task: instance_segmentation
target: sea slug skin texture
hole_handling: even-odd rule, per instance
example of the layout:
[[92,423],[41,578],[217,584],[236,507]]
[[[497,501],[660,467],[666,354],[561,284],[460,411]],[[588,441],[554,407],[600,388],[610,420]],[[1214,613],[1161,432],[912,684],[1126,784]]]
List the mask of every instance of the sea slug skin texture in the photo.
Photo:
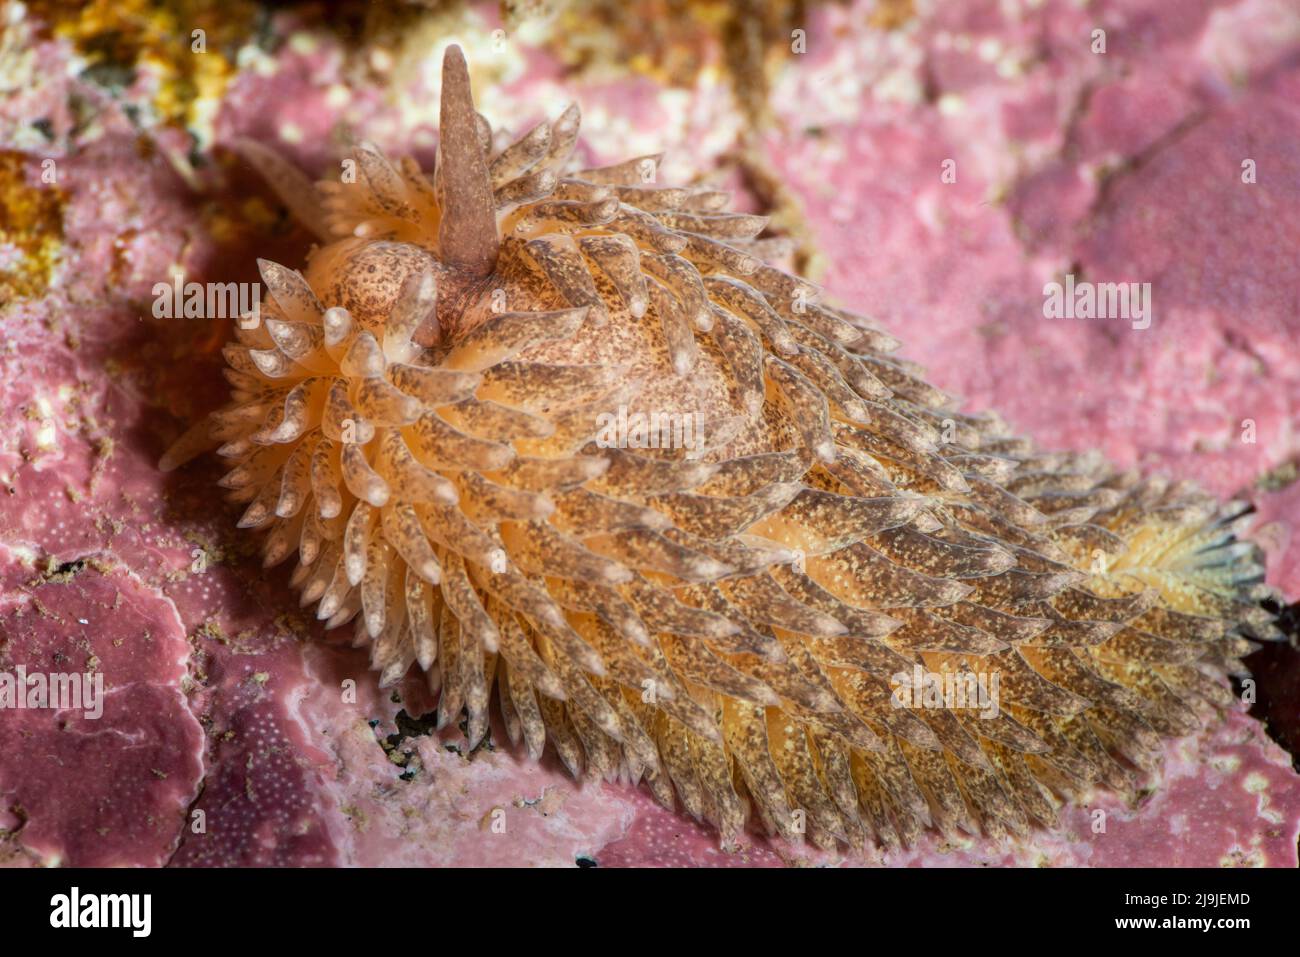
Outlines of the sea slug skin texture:
[[[293,561],[292,584],[328,627],[350,626],[386,687],[418,665],[439,697],[439,723],[465,722],[471,747],[483,739],[495,706],[513,743],[537,759],[549,745],[574,776],[644,782],[659,802],[711,823],[730,842],[753,817],[766,832],[819,845],[911,845],[925,829],[1004,836],[1055,826],[1058,808],[1098,785],[1132,795],[1162,753],[1161,737],[1191,734],[1233,703],[1227,675],[1240,675],[1253,639],[1275,639],[1257,548],[1238,539],[1250,517],[1243,503],[1221,504],[1190,486],[1113,470],[1098,456],[1041,451],[990,414],[966,415],[914,365],[891,355],[900,343],[868,319],[820,302],[811,286],[765,262],[764,218],[728,212],[725,193],[657,183],[654,155],[596,169],[572,169],[580,118],[576,106],[505,145],[473,107],[464,56],[451,46],[444,62],[441,141],[433,174],[361,142],[352,152],[356,181],[314,184],[263,145],[242,141],[240,151],[320,241],[303,272],[261,260],[268,299],[225,349],[232,401],[184,435],[160,463],[170,469],[215,445],[231,467],[220,483],[245,508],[239,525],[259,533],[267,566]],[[678,447],[648,447],[615,428],[651,417],[696,426]],[[993,692],[976,707],[904,692],[912,679]]]

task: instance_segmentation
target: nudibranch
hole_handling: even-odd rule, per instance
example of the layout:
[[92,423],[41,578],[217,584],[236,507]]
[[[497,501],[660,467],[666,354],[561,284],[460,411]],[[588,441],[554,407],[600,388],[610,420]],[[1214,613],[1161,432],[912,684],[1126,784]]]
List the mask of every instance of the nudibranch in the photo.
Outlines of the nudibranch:
[[644,782],[659,802],[710,823],[730,842],[752,820],[769,833],[820,845],[911,845],[925,829],[1005,837],[1056,825],[1059,808],[1101,786],[1132,795],[1161,758],[1164,737],[1190,734],[1235,703],[1229,683],[1255,639],[1275,639],[1258,548],[1240,539],[1250,508],[1218,502],[1187,484],[1112,469],[1097,455],[1041,451],[992,414],[966,415],[914,365],[892,355],[899,343],[870,319],[824,303],[808,283],[772,265],[764,217],[728,212],[725,192],[657,183],[658,156],[575,170],[576,106],[504,146],[474,107],[464,54],[453,45],[444,55],[438,155],[432,173],[361,142],[350,155],[357,175],[315,185],[265,146],[241,141],[239,151],[319,241],[302,272],[261,260],[268,300],[225,349],[232,399],[163,455],[165,470],[215,445],[231,467],[220,483],[244,509],[239,527],[258,530],[267,567],[293,558],[292,584],[329,628],[350,625],[385,687],[418,665],[437,694],[439,723],[464,722],[471,747],[485,738],[494,706],[511,740],[536,760],[549,745],[575,777]]

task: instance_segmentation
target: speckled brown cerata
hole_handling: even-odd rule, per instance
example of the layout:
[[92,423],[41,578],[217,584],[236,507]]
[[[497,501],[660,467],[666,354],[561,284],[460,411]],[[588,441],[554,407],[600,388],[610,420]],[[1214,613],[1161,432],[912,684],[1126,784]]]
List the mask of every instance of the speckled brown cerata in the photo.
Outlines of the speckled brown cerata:
[[297,558],[292,583],[330,628],[351,624],[386,686],[418,664],[438,692],[441,724],[466,716],[470,745],[482,741],[494,700],[511,739],[536,759],[549,743],[574,775],[645,782],[659,801],[712,823],[730,841],[752,815],[767,832],[820,844],[912,843],[924,828],[1006,835],[1055,825],[1057,807],[1099,785],[1132,794],[1162,753],[1161,736],[1188,735],[1233,702],[1228,682],[1254,638],[1273,639],[1256,548],[1238,539],[1248,508],[1219,504],[1188,486],[1112,470],[1098,456],[1041,452],[991,415],[964,415],[910,363],[889,356],[898,343],[866,318],[820,303],[807,283],[765,263],[764,218],[725,212],[725,193],[655,183],[656,156],[575,172],[570,165],[579,125],[576,107],[504,147],[473,106],[464,55],[452,46],[444,59],[440,154],[431,179],[408,157],[392,163],[367,143],[353,149],[354,176],[315,185],[262,145],[242,141],[240,150],[320,241],[304,274],[262,261],[270,300],[226,348],[232,402],[184,435],[161,462],[169,469],[215,444],[233,466],[221,483],[246,508],[240,526],[260,530],[267,565]]

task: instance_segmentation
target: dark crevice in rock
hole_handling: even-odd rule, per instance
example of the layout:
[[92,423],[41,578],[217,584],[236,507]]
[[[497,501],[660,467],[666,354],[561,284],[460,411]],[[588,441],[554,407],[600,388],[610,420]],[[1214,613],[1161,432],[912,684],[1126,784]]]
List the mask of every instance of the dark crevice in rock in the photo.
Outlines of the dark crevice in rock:
[[1268,642],[1245,659],[1255,682],[1256,698],[1249,713],[1264,724],[1269,736],[1291,755],[1293,768],[1300,772],[1300,602],[1284,606],[1267,599],[1262,605],[1277,617],[1277,626],[1288,637],[1286,642]]
[[[438,729],[436,711],[424,716],[414,717],[402,708],[393,719],[398,731],[383,737],[377,737],[390,762],[404,770],[399,776],[404,781],[413,780],[421,766],[415,747],[402,747],[409,739],[434,735]],[[378,731],[379,721],[370,721],[371,727]]]
[[200,778],[194,796],[186,807],[181,826],[181,830],[174,847],[162,866],[169,867],[185,845],[188,836],[191,832],[193,817],[196,807],[203,796],[206,786],[206,770],[204,776]]
[[1192,111],[1159,138],[1141,150],[1125,158],[1116,167],[1107,171],[1101,180],[1094,201],[1087,213],[1080,221],[1080,226],[1091,226],[1110,208],[1115,190],[1120,182],[1131,177],[1150,165],[1156,156],[1183,139],[1198,127],[1211,118],[1212,111],[1204,108]]

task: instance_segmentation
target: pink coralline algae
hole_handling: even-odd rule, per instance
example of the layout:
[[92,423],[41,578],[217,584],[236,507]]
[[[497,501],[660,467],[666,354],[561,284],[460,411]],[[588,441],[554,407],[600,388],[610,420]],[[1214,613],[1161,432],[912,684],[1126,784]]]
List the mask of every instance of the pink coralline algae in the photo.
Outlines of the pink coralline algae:
[[[1167,742],[1161,769],[1133,807],[1105,794],[1062,811],[1060,826],[1012,843],[925,836],[908,850],[822,851],[750,834],[725,852],[714,833],[629,786],[574,781],[551,753],[533,765],[497,723],[472,753],[459,729],[421,720],[436,704],[415,675],[380,692],[363,651],[303,615],[281,569],[267,574],[233,527],[239,514],[214,495],[215,463],[163,475],[154,463],[180,426],[223,402],[219,349],[227,334],[209,321],[153,320],[151,287],[181,269],[194,277],[254,281],[255,255],[297,263],[305,241],[270,212],[273,202],[221,147],[251,135],[318,169],[335,158],[327,136],[339,121],[373,123],[366,133],[388,148],[428,140],[428,117],[412,119],[349,69],[335,40],[281,16],[275,29],[296,39],[238,69],[215,111],[212,148],[195,185],[178,131],[159,129],[149,150],[126,111],[88,78],[70,78],[68,47],[21,22],[7,29],[30,53],[25,82],[0,107],[0,149],[21,154],[25,189],[41,190],[42,160],[54,158],[65,195],[56,262],[45,294],[3,302],[0,383],[0,668],[103,674],[107,705],[100,721],[46,709],[0,712],[0,861],[10,865],[573,865],[765,866],[787,864],[1193,866],[1296,866],[1300,780],[1262,723],[1240,711],[1199,735]],[[827,263],[827,293],[871,310],[939,384],[1054,447],[1101,450],[1118,463],[1195,479],[1217,495],[1255,500],[1270,582],[1292,601],[1300,592],[1294,426],[1300,393],[1294,310],[1284,292],[1300,227],[1297,158],[1278,146],[1297,126],[1300,25],[1284,3],[1247,2],[1201,5],[1191,16],[1136,2],[1107,8],[1108,55],[1089,52],[1090,20],[1070,5],[1051,3],[1025,21],[980,5],[915,21],[886,48],[847,5],[813,11],[808,55],[775,78],[765,147],[798,196]],[[1156,320],[1147,331],[1042,318],[1042,286],[1069,271],[1095,281],[1151,280]],[[639,138],[658,139],[689,172],[705,171],[721,151],[691,153],[691,132],[657,94]],[[530,49],[510,83],[510,99],[528,103],[559,89],[583,101],[585,78],[564,84],[546,52]],[[1295,745],[1296,656],[1273,650],[1269,730]],[[611,112],[646,99],[647,80],[627,78],[591,90]],[[622,160],[626,149],[589,117],[586,127],[592,162]],[[694,116],[727,115],[725,91],[701,82]],[[491,6],[466,12],[465,35],[496,26]],[[220,202],[247,213],[245,223],[222,223]],[[68,104],[91,103],[96,122],[78,122]],[[1258,171],[1254,188],[1241,181],[1245,159]],[[938,176],[955,159],[956,183]]]

